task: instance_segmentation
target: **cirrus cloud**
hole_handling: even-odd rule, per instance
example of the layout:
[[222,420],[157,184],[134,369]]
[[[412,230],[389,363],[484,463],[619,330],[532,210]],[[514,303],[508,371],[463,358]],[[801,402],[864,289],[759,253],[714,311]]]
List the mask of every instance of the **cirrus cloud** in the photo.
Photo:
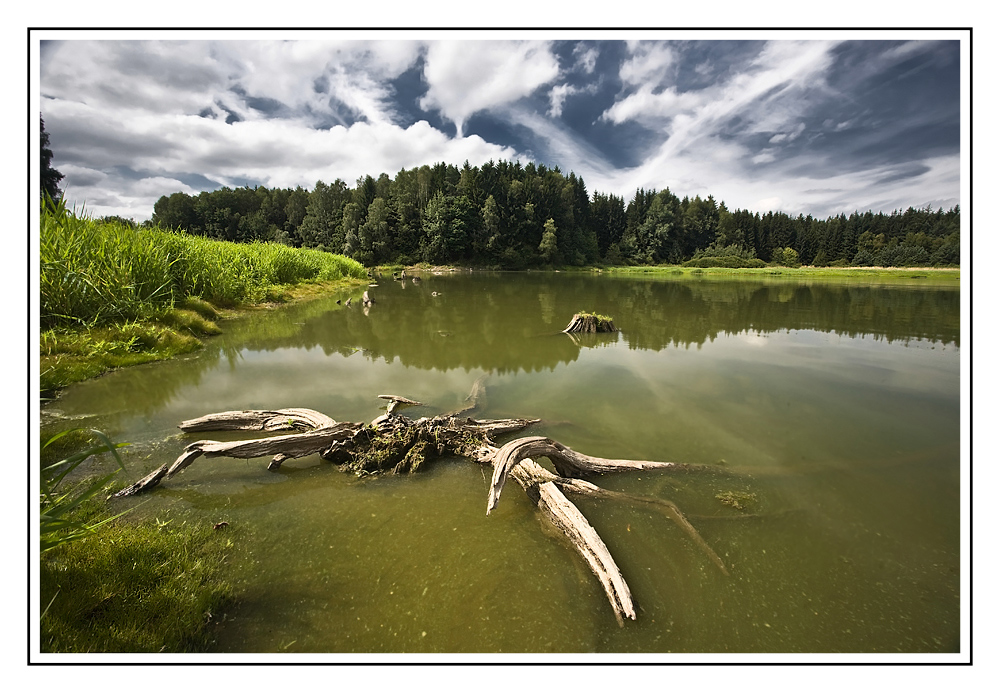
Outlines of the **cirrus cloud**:
[[942,32],[942,40],[912,40],[904,34],[888,40],[857,41],[828,32],[821,39],[700,41],[698,31],[681,41],[595,40],[385,40],[343,32],[326,32],[308,40],[40,40],[40,106],[68,198],[85,204],[93,213],[148,218],[159,195],[245,185],[310,188],[317,181],[347,180],[439,162],[480,165],[491,159],[531,160],[583,176],[589,189],[630,198],[637,188],[670,189],[679,195],[712,195],[732,208],[825,215],[862,210],[888,211],[909,206],[958,204],[961,112],[960,34]]

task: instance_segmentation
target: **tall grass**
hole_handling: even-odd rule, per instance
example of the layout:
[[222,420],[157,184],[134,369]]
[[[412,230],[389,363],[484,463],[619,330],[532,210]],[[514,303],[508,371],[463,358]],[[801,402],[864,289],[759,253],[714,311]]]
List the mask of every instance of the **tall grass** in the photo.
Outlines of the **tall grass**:
[[[67,476],[89,458],[107,451],[112,453],[120,469],[125,468],[116,449],[127,444],[113,444],[104,433],[95,430],[91,432],[100,439],[100,443],[78,452],[42,470],[42,486],[40,506],[40,540],[42,553],[62,545],[76,541],[93,534],[98,528],[118,516],[90,523],[74,515],[81,505],[101,492],[117,472],[81,484],[67,491],[59,488]],[[44,449],[63,437],[79,430],[72,429],[56,435],[45,444]]]
[[188,296],[203,298],[217,305],[256,303],[265,299],[273,286],[311,280],[362,279],[367,275],[362,265],[351,259],[311,249],[295,249],[275,243],[239,244],[191,236],[176,231],[135,228],[118,221],[97,221],[69,210],[62,204],[43,203],[40,227],[40,264],[41,322],[44,327],[69,324],[96,325],[119,321],[151,318]]

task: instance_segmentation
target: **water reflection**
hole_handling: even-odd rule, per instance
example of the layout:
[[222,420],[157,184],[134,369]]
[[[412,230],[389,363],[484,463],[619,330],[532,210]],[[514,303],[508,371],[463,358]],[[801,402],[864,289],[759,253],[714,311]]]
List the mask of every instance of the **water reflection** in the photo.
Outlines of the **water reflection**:
[[[905,345],[912,342],[959,346],[959,290],[753,281],[687,281],[529,273],[465,273],[426,277],[419,283],[381,279],[378,286],[359,288],[305,303],[256,313],[223,323],[225,334],[208,340],[203,352],[168,362],[129,369],[82,385],[87,402],[105,402],[101,415],[153,416],[185,390],[204,388],[203,377],[223,364],[234,374],[256,353],[293,352],[295,360],[303,364],[311,352],[437,371],[487,371],[498,375],[549,371],[578,360],[583,350],[623,344],[630,350],[658,352],[670,348],[702,347],[722,335],[736,336],[749,344],[765,344],[769,333],[797,331],[876,339]],[[562,335],[573,314],[583,309],[611,315],[622,332],[610,335]],[[366,289],[378,299],[366,314],[360,301]],[[55,412],[64,410],[65,398],[47,409]],[[260,407],[278,406],[272,402],[261,402]]]
[[[641,610],[639,621],[619,630],[589,569],[561,543],[544,534],[525,495],[511,492],[488,519],[483,511],[488,480],[479,468],[462,460],[439,460],[415,477],[359,480],[313,458],[287,461],[278,475],[265,472],[266,460],[205,459],[150,496],[135,513],[167,518],[171,512],[253,528],[241,559],[247,582],[241,607],[227,621],[218,647],[224,651],[298,651],[381,652],[603,651],[632,652],[947,651],[957,649],[960,521],[959,291],[744,281],[678,281],[531,273],[428,276],[420,283],[381,280],[372,290],[377,301],[365,316],[359,290],[234,320],[199,355],[121,371],[69,389],[51,407],[68,416],[104,417],[101,427],[127,442],[129,482],[175,457],[193,437],[177,433],[177,422],[218,410],[310,406],[339,420],[366,421],[378,414],[380,392],[406,395],[429,406],[406,412],[418,416],[456,409],[481,371],[492,371],[484,416],[532,416],[544,422],[531,431],[596,456],[685,461],[720,470],[713,475],[628,475],[595,480],[606,488],[676,501],[731,570],[726,579],[663,517],[626,504],[579,503],[619,563]],[[559,333],[580,309],[612,315],[621,334],[571,336]],[[761,517],[732,519],[717,495],[729,492],[755,493]]]
[[722,335],[763,334],[780,331],[811,330],[849,336],[873,336],[893,342],[917,339],[959,346],[959,292],[954,289],[913,290],[909,288],[782,284],[747,281],[666,281],[531,274],[435,275],[416,285],[384,279],[375,290],[378,300],[367,315],[355,306],[337,305],[334,300],[316,302],[279,316],[268,315],[240,324],[232,340],[253,349],[320,348],[327,354],[349,355],[359,351],[367,358],[427,369],[480,369],[497,373],[540,371],[577,360],[581,347],[605,345],[617,337],[572,339],[560,333],[576,311],[588,310],[612,315],[628,348],[658,351],[670,347],[700,346]]

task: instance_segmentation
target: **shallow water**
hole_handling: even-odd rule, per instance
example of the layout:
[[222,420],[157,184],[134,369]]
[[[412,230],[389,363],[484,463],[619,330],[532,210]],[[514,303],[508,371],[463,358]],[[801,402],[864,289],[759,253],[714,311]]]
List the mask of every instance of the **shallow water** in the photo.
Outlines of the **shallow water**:
[[[655,279],[532,273],[455,273],[403,282],[382,278],[367,315],[359,304],[362,289],[233,321],[196,356],[121,371],[68,389],[43,411],[43,419],[97,427],[132,445],[125,456],[130,481],[174,457],[193,440],[244,437],[233,433],[186,435],[175,427],[184,419],[232,409],[310,407],[340,420],[367,421],[380,414],[378,394],[399,394],[426,404],[402,412],[417,417],[457,409],[480,374],[490,373],[481,418],[536,417],[544,420],[528,434],[550,436],[577,450],[604,457],[668,460],[708,466],[703,472],[626,474],[590,479],[607,488],[673,500],[730,568],[727,578],[668,518],[644,505],[573,499],[607,543],[635,597],[639,618],[620,629],[597,581],[581,559],[543,523],[519,487],[508,487],[490,517],[485,514],[487,475],[468,460],[437,459],[426,472],[406,477],[356,478],[315,457],[286,461],[279,473],[266,472],[267,460],[202,459],[149,495],[135,514],[213,523],[224,520],[244,531],[235,563],[244,599],[224,616],[217,648],[221,652],[953,652],[959,650],[960,464],[959,291],[952,289],[745,281]],[[612,315],[620,334],[570,337],[559,332],[580,309]],[[743,514],[716,498],[727,491],[753,494]]]

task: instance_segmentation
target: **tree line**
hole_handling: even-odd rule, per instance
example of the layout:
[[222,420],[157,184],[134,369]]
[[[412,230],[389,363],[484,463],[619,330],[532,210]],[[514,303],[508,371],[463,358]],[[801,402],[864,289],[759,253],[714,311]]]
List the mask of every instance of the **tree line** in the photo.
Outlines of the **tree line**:
[[340,178],[329,184],[319,180],[311,191],[304,188],[226,187],[194,196],[180,192],[158,199],[150,224],[181,229],[193,234],[237,242],[268,241],[344,254],[368,266],[383,264],[463,264],[510,269],[552,266],[678,264],[705,266],[761,266],[768,262],[825,266],[868,265],[892,266],[957,265],[960,258],[959,209],[910,209],[887,213],[857,212],[824,218],[733,210],[711,197],[679,198],[669,190],[637,190],[631,199],[598,192],[590,196],[582,177],[540,164],[491,160],[480,167],[440,163],[401,170],[392,178],[387,174],[360,177],[352,187]]

